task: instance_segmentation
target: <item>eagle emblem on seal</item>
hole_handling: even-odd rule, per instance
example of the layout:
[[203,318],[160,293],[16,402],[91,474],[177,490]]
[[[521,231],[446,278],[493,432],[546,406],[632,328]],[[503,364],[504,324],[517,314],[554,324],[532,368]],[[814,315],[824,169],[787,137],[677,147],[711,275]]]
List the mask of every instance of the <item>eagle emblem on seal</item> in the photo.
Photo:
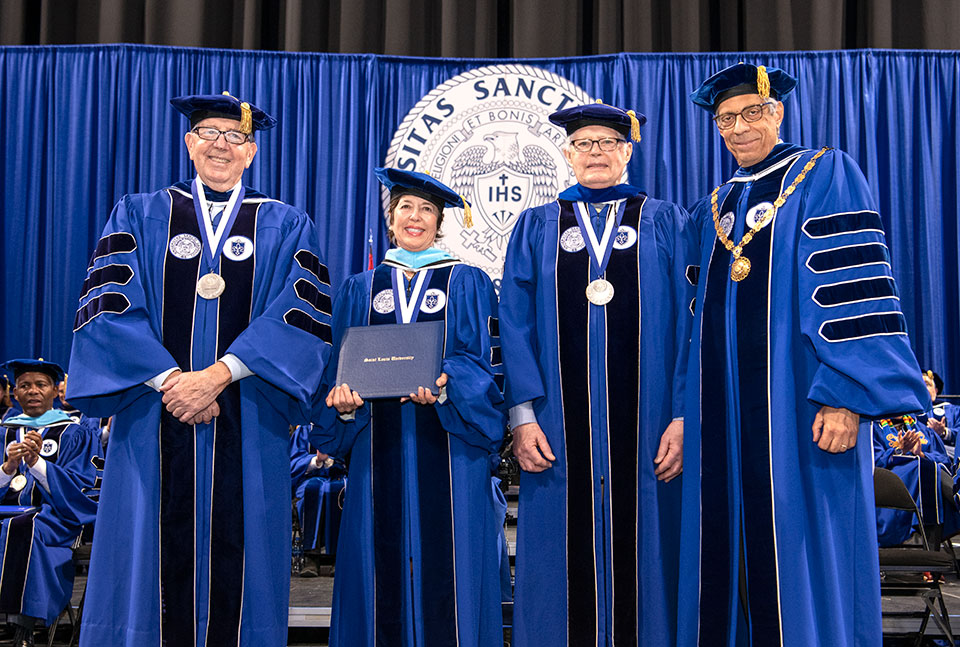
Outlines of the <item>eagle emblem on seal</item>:
[[451,170],[451,187],[471,203],[489,228],[491,238],[504,239],[509,235],[519,215],[524,209],[554,201],[558,192],[556,181],[556,164],[547,151],[537,144],[520,145],[518,131],[499,130],[482,135],[481,143],[468,147],[454,160]]

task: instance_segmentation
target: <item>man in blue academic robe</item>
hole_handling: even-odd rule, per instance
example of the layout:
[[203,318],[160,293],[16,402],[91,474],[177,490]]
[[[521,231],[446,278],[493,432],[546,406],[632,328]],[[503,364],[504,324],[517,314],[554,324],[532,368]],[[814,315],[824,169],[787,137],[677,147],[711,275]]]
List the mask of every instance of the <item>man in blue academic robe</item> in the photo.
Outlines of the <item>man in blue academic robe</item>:
[[825,148],[816,152],[778,140],[784,99],[797,81],[781,70],[740,63],[717,73],[690,96],[695,103],[711,113],[725,144],[741,167],[732,178],[699,202],[691,213],[701,233],[700,273],[691,347],[685,426],[685,462],[678,645],[694,645],[880,645],[881,637],[878,555],[872,481],[873,460],[869,433],[858,436],[859,418],[926,410],[928,401],[908,339],[880,219],[862,172],[845,153]]
[[280,645],[287,639],[290,550],[289,424],[308,419],[308,401],[318,384],[331,342],[329,280],[308,215],[242,185],[241,178],[257,151],[253,131],[271,128],[277,121],[254,106],[225,94],[182,97],[170,102],[191,120],[185,141],[198,176],[151,194],[125,195],[117,205],[94,252],[76,316],[68,392],[70,402],[92,417],[114,415],[91,563],[81,639],[82,645]]
[[0,496],[4,517],[0,525],[0,610],[17,628],[14,647],[33,645],[33,629],[36,619],[50,626],[70,601],[73,590],[73,546],[85,524],[93,522],[97,504],[85,495],[85,489],[93,487],[97,475],[93,460],[99,448],[96,438],[87,427],[78,424],[60,409],[53,408],[59,382],[63,379],[63,370],[56,364],[39,360],[11,360],[4,365],[13,376],[14,394],[24,410],[21,414],[7,417],[3,422],[3,463],[0,469]]
[[522,469],[519,500],[513,645],[524,647],[540,645],[671,645],[675,636],[679,525],[680,480],[674,480],[683,468],[683,393],[697,242],[685,210],[675,205],[652,198],[621,180],[644,116],[599,103],[562,110],[549,117],[568,131],[565,153],[579,182],[561,193],[557,201],[521,213],[506,254],[500,304],[507,400],[514,434],[513,449]]

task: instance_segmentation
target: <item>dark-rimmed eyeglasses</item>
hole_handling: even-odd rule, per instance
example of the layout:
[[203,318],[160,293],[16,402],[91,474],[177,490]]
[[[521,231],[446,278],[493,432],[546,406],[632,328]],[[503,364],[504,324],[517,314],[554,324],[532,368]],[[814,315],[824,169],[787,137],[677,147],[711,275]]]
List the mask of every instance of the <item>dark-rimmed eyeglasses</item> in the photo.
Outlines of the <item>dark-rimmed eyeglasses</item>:
[[223,131],[212,127],[195,127],[191,131],[203,140],[210,141],[216,141],[222,135],[227,143],[234,145],[238,145],[243,144],[250,140],[250,136],[244,133],[234,130]]
[[595,143],[601,151],[608,152],[616,150],[621,143],[625,143],[626,140],[622,139],[608,137],[599,139],[589,139],[585,138],[581,139],[571,140],[570,145],[576,152],[585,153],[592,151]]
[[748,106],[737,112],[732,112],[716,115],[713,119],[720,130],[727,130],[735,126],[738,115],[744,122],[751,123],[758,121],[763,117],[765,108],[775,104],[768,102]]

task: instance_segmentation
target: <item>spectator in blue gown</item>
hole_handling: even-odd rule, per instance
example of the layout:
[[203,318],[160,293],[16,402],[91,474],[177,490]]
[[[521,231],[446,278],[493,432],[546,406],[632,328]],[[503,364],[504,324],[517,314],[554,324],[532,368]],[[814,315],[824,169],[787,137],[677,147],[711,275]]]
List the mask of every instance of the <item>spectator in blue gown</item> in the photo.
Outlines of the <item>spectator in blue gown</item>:
[[0,421],[12,409],[14,404],[10,392],[10,385],[8,379],[4,376],[0,376]]
[[[942,478],[952,483],[954,476],[954,460],[948,454],[940,436],[911,414],[864,423],[872,429],[875,462],[876,466],[891,470],[899,476],[917,502],[924,524],[943,524],[943,537],[947,538],[956,533],[960,526],[960,513],[953,497],[943,499],[941,488]],[[888,509],[877,509],[878,541],[880,546],[896,546],[907,540],[914,531],[915,521],[912,512]]]
[[301,544],[304,560],[299,575],[303,577],[316,577],[319,573],[319,556],[322,552],[335,556],[346,484],[346,468],[343,461],[329,456],[312,447],[309,442],[309,425],[299,425],[292,431],[290,440],[291,479],[299,523]]
[[923,375],[924,382],[930,395],[933,405],[932,409],[920,418],[942,438],[950,458],[954,457],[957,433],[960,432],[960,406],[947,402],[938,402],[937,399],[944,389],[944,382],[938,374],[931,370],[926,370]]
[[[445,322],[444,352],[437,396],[423,386],[403,398],[365,401],[345,383],[333,386],[326,398],[328,417],[339,419],[334,425],[315,425],[311,443],[332,456],[349,456],[349,481],[337,550],[330,646],[336,647],[410,647],[428,644],[468,647],[503,647],[498,558],[503,517],[492,475],[505,426],[497,378],[499,355],[496,294],[485,272],[465,264],[434,245],[447,207],[465,207],[462,198],[445,185],[422,173],[376,168],[376,176],[391,193],[388,220],[391,241],[396,244],[377,268],[349,277],[338,292],[334,307],[334,343],[336,349],[347,327],[437,321]],[[336,384],[331,374],[326,384]]]
[[12,375],[15,395],[23,408],[23,414],[8,417],[3,421],[4,443],[3,463],[0,467],[0,506],[5,517],[0,524],[0,613],[7,614],[8,621],[16,625],[14,647],[33,645],[34,623],[51,624],[70,600],[73,588],[72,548],[84,525],[93,521],[97,505],[84,495],[84,489],[93,486],[96,474],[93,461],[97,448],[95,439],[88,429],[76,423],[60,409],[52,408],[63,372],[55,363],[28,359],[8,361],[3,367]]
[[[709,115],[739,168],[691,209],[701,235],[700,277],[690,353],[688,403],[686,408],[678,646],[705,644],[864,647],[879,645],[882,639],[871,441],[858,421],[926,410],[929,400],[907,334],[880,218],[872,192],[857,164],[846,153],[826,147],[817,150],[782,141],[780,131],[787,114],[786,100],[799,81],[783,70],[740,62],[709,77],[689,97]],[[829,92],[808,82],[804,92]]]

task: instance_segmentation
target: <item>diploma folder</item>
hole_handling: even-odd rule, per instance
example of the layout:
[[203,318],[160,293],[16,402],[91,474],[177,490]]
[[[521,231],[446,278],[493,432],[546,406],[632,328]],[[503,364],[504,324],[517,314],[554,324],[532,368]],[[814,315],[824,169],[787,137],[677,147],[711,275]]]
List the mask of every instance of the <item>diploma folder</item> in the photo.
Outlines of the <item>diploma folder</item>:
[[337,374],[337,385],[345,383],[364,399],[400,398],[416,392],[419,386],[427,387],[436,396],[439,392],[436,382],[440,375],[443,353],[444,331],[444,320],[406,324],[397,324],[351,327],[346,330],[341,344]]

